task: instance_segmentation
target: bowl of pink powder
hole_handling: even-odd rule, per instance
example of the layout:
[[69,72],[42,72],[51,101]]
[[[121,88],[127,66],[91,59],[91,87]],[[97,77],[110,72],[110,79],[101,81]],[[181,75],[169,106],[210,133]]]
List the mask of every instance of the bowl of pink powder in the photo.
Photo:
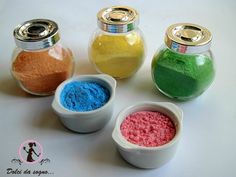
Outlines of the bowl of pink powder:
[[116,124],[112,134],[112,137],[121,155],[126,161],[135,166],[141,168],[157,168],[163,165],[169,161],[174,157],[181,134],[182,130],[182,124],[183,114],[181,109],[175,105],[171,103],[165,102],[142,102],[127,108],[119,113],[117,117]]

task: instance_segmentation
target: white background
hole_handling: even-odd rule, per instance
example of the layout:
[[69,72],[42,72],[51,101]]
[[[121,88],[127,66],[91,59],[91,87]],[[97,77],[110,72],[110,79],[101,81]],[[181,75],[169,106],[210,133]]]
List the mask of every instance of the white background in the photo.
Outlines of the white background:
[[[0,0],[0,142],[0,177],[12,176],[14,175],[6,175],[6,168],[21,169],[45,169],[53,173],[57,177],[71,176],[117,177],[124,176],[149,177],[236,177],[236,172],[236,68],[235,46],[236,36],[236,1],[232,0],[219,1],[215,0],[183,0],[179,1],[161,0],[135,0],[123,1],[108,0],[104,1],[52,0]],[[10,74],[10,62],[14,44],[12,32],[15,26],[20,23],[33,18],[48,18],[58,22],[61,34],[65,42],[74,52],[77,63],[76,74],[87,74],[96,73],[88,61],[87,48],[90,36],[96,27],[96,14],[100,9],[112,5],[128,5],[137,9],[140,13],[140,27],[144,33],[147,45],[147,56],[144,64],[137,74],[130,79],[118,81],[114,115],[112,119],[104,129],[92,134],[78,134],[70,132],[61,125],[51,108],[52,97],[36,97],[25,94],[15,83]],[[169,25],[178,22],[192,22],[206,27],[213,33],[213,41],[212,50],[215,56],[216,70],[216,78],[211,87],[201,96],[191,101],[175,103],[184,110],[184,131],[175,158],[159,169],[149,170],[143,170],[135,168],[123,161],[116,150],[111,138],[111,134],[113,129],[117,113],[126,107],[139,101],[166,101],[175,102],[162,95],[155,89],[151,79],[150,66],[152,57],[157,49],[163,42],[165,30]],[[42,144],[44,152],[44,158],[49,158],[52,163],[41,165],[18,165],[10,162],[12,158],[18,158],[17,152],[21,143],[28,139],[35,139]]]

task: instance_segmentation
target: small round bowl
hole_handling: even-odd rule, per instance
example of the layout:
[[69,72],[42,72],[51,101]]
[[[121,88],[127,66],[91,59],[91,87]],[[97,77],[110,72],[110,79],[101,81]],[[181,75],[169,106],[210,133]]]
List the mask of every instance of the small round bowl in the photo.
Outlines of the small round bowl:
[[[97,75],[81,75],[67,80],[61,83],[56,90],[54,99],[52,103],[52,107],[54,111],[59,117],[61,122],[69,129],[76,132],[85,133],[93,132],[103,128],[111,118],[113,114],[113,109],[115,93],[116,83],[115,78],[114,80],[111,76],[104,74],[99,74]],[[69,83],[76,81],[92,81],[102,85],[103,86],[108,89],[110,93],[110,97],[107,103],[103,106],[97,109],[90,111],[82,112],[72,111],[66,108],[61,104],[60,97],[62,91],[65,86]]]
[[[148,168],[146,169],[154,168],[158,168],[166,163],[173,158],[176,152],[177,145],[179,141],[181,135],[182,129],[182,124],[183,114],[181,109],[175,105],[171,103],[165,102],[142,102],[137,104],[136,104],[127,108],[119,113],[117,117],[116,124],[112,134],[112,137],[122,157],[128,162],[134,166],[141,168]],[[130,142],[125,139],[121,133],[120,128],[121,124],[127,116],[138,111],[157,111],[162,113],[170,117],[174,124],[176,128],[176,132],[175,136],[172,140],[165,144],[160,146],[154,147],[146,147],[137,145]]]

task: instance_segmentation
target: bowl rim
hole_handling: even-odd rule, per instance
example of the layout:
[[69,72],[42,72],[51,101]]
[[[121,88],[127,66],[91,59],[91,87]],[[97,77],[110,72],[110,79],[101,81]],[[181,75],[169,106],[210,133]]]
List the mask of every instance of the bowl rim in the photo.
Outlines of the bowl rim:
[[[144,102],[139,102],[128,107],[121,111],[117,116],[114,131],[113,129],[112,137],[116,144],[121,148],[127,150],[146,150],[151,151],[160,150],[168,148],[178,142],[181,136],[182,131],[183,127],[182,123],[183,117],[183,112],[179,107],[172,103],[168,102],[160,102],[146,101],[142,101]],[[176,133],[173,139],[168,142],[165,144],[158,146],[150,147],[142,146],[135,144],[132,143],[125,139],[121,132],[120,127],[121,124],[127,116],[128,115],[135,112],[139,112],[136,110],[139,109],[147,107],[147,106],[165,109],[171,112],[174,116],[175,121],[176,119],[177,124],[175,124],[176,129]],[[173,117],[168,116],[172,119],[173,122]],[[157,111],[160,112],[162,111]]]
[[[93,114],[101,111],[110,105],[114,99],[116,90],[116,80],[112,77],[106,74],[92,74],[88,75],[80,75],[71,77],[71,78],[64,81],[57,87],[52,105],[53,109],[57,112],[61,114],[68,115],[84,115]],[[66,108],[61,104],[60,97],[62,91],[64,87],[68,84],[72,82],[79,81],[92,81],[96,82],[96,80],[100,80],[106,83],[111,88],[107,88],[107,87],[103,85],[105,87],[109,90],[110,94],[110,97],[108,101],[102,106],[101,107],[94,110],[87,111],[81,112],[83,111],[73,111]]]

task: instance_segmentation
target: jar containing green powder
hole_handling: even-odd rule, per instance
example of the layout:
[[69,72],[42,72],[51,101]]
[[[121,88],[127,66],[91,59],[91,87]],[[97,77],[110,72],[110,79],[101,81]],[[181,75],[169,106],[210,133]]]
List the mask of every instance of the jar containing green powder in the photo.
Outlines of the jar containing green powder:
[[145,53],[145,49],[144,40],[141,32],[138,27],[139,16],[137,11],[132,8],[124,6],[113,6],[111,7],[105,8],[98,12],[97,16],[98,26],[99,27],[92,36],[89,47],[89,57],[91,62],[95,67],[98,72],[108,74],[112,76],[117,79],[121,79],[129,77],[136,73],[141,66],[144,60]]
[[214,78],[215,73],[213,57],[210,47],[212,39],[212,36],[209,30],[201,26],[195,24],[185,23],[180,23],[169,26],[166,32],[165,39],[165,43],[157,52],[154,56],[152,62],[152,77],[155,84],[159,91],[166,95],[166,96],[180,100],[186,100],[194,98],[202,94],[211,84]]

